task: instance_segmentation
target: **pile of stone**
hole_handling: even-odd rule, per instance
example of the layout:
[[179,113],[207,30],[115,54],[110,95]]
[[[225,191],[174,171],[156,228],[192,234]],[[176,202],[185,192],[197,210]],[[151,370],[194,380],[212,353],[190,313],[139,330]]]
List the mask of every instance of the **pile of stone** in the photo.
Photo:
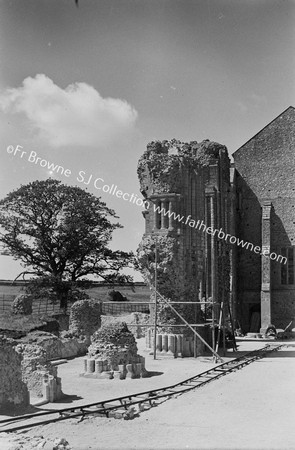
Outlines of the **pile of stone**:
[[[112,323],[121,322],[126,322],[128,325],[129,330],[130,330],[136,339],[139,339],[146,336],[146,333],[149,327],[148,325],[151,321],[150,314],[138,312],[135,312],[121,316],[115,317],[117,316],[110,316],[102,315],[101,320],[102,326]],[[141,326],[146,325],[147,326]]]
[[53,450],[71,450],[71,448],[67,440],[63,438],[58,438],[54,440]]
[[55,336],[54,334],[43,331],[36,331],[29,333],[21,339],[21,343],[27,344],[38,345],[42,347],[46,352],[47,359],[50,360],[68,358],[85,355],[89,346],[89,342],[85,336],[78,337],[72,336],[69,332],[63,331],[60,335],[60,337]]
[[119,322],[105,325],[92,336],[92,343],[88,349],[88,354],[84,361],[84,371],[81,376],[93,378],[120,379],[145,377],[149,375],[145,369],[145,358],[137,354],[137,347],[135,338],[128,328],[125,322]]

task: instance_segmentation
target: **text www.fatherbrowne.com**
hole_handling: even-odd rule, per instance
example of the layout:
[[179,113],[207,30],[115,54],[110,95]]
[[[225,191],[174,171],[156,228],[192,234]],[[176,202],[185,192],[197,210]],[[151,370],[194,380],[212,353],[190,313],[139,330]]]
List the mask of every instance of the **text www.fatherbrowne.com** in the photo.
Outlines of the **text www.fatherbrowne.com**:
[[209,235],[215,236],[219,239],[223,239],[226,243],[235,244],[240,247],[245,248],[256,253],[281,263],[286,264],[287,262],[287,258],[281,255],[278,255],[274,252],[270,252],[268,248],[262,248],[259,246],[254,246],[253,243],[245,241],[225,232],[222,228],[218,229],[214,229],[211,227],[206,225],[203,220],[199,220],[195,221],[190,214],[186,217],[176,213],[173,211],[167,210],[163,207],[158,206],[160,205],[153,204],[155,212],[160,215],[173,219],[175,221],[177,221],[197,230],[205,232]]
[[[253,245],[252,243],[245,241],[223,231],[221,227],[219,230],[206,225],[202,220],[195,221],[189,214],[187,217],[177,214],[173,211],[168,210],[153,203],[154,211],[160,215],[162,215],[189,226],[190,227],[205,232],[210,235],[216,236],[220,239],[224,239],[228,243],[233,244],[269,258],[278,262],[285,264],[287,263],[287,258],[274,252],[270,253],[268,249]],[[117,185],[113,184],[111,185],[104,183],[104,179],[99,177],[94,177],[92,173],[86,177],[86,171],[79,171],[76,181],[88,186],[91,183],[95,189],[116,197],[145,209],[149,209],[149,200],[143,200],[134,193],[130,194],[119,189]],[[27,161],[34,164],[50,170],[50,173],[54,173],[63,175],[68,178],[72,175],[72,171],[57,164],[54,164],[38,156],[36,151],[31,151],[27,157]],[[21,145],[14,146],[8,144],[7,151],[8,154],[18,155],[22,159],[27,153]]]

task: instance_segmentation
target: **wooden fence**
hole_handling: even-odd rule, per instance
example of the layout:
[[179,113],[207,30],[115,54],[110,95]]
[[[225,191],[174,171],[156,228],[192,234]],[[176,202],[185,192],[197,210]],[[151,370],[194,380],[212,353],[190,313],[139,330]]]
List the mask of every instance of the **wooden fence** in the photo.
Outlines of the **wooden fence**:
[[128,314],[135,312],[149,313],[149,305],[148,303],[140,302],[115,302],[117,303],[109,302],[103,302],[102,305],[102,313],[106,315],[117,316]]
[[[32,310],[33,314],[45,314],[43,315],[50,314],[59,313],[62,311],[61,310],[58,303],[57,304],[53,304],[47,299],[42,298],[44,299],[34,300],[32,306]],[[10,312],[12,309],[12,304],[14,300],[17,295],[7,294],[0,294],[0,315],[2,311],[3,312]]]
[[16,295],[6,294],[0,294],[0,313],[3,311],[10,311],[12,306],[12,303]]

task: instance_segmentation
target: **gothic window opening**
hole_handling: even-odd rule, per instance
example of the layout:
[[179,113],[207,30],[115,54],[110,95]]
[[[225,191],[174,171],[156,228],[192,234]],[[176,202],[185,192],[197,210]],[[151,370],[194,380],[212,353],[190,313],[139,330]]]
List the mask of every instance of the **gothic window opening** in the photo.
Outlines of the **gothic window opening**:
[[164,208],[163,227],[164,228],[168,228],[169,226],[169,202],[166,201],[162,203],[162,204]]
[[161,211],[160,213],[161,207],[161,203],[159,200],[156,204],[156,213],[155,211],[156,217],[156,229],[161,229],[162,224],[161,215]]
[[287,263],[281,265],[281,284],[284,285],[293,285],[294,283],[294,247],[283,247],[285,248],[281,248],[281,254],[282,256],[287,258]]

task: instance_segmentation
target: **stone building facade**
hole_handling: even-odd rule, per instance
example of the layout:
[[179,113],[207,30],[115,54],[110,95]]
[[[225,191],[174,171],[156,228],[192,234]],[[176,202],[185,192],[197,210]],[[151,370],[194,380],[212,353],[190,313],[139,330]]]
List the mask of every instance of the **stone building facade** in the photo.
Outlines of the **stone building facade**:
[[[159,292],[170,300],[198,302],[203,298],[219,303],[230,300],[235,321],[241,325],[243,332],[264,332],[270,324],[283,329],[295,316],[294,246],[295,240],[295,189],[294,108],[290,107],[234,153],[234,163],[230,164],[226,146],[209,141],[184,143],[175,140],[151,142],[139,161],[138,172],[140,187],[146,206],[144,213],[145,223],[145,233],[139,247],[138,258],[145,280],[151,284],[155,283],[155,269],[157,265],[158,287]],[[286,264],[254,252],[252,248],[239,246],[209,233],[216,229],[259,247],[264,251],[287,258]],[[192,310],[182,307],[181,311],[188,321],[197,320]],[[155,262],[156,249],[158,258]]]
[[[262,333],[270,323],[280,328],[285,328],[295,316],[295,285],[294,274],[295,216],[295,113],[294,107],[289,107],[233,154],[234,162],[234,172],[232,182],[232,188],[236,196],[235,212],[233,218],[236,235],[245,240],[259,246],[271,254],[274,259],[257,254],[255,252],[235,247],[235,261],[233,298],[236,305],[236,316],[240,321],[243,329],[257,332],[260,325]],[[287,258],[286,265],[280,256]],[[261,316],[261,325],[258,323]]]

